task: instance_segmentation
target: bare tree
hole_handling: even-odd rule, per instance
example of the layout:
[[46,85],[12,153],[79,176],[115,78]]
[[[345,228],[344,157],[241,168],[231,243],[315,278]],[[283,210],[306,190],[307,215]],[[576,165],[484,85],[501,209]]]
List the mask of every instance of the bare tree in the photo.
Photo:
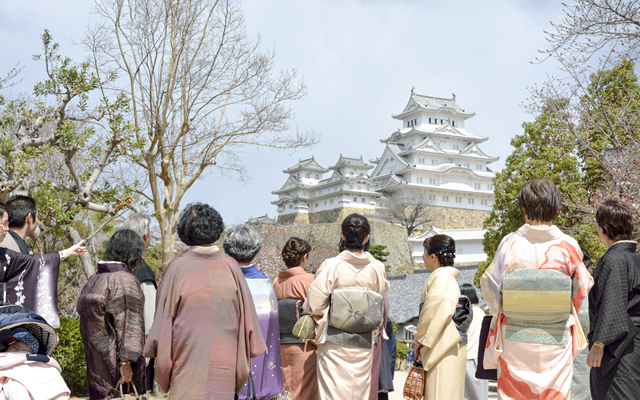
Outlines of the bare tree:
[[[315,132],[299,131],[287,133],[293,114],[288,104],[303,97],[307,88],[298,79],[295,71],[274,74],[275,52],[261,51],[259,39],[248,39],[244,29],[244,19],[239,8],[227,0],[96,0],[96,11],[106,21],[90,31],[85,43],[93,53],[96,66],[115,65],[125,77],[117,88],[127,94],[133,101],[132,119],[136,127],[136,137],[144,145],[127,154],[132,164],[142,170],[147,186],[137,192],[152,204],[161,229],[164,266],[172,259],[179,206],[183,197],[196,181],[215,168],[221,172],[235,172],[244,180],[246,176],[237,152],[243,146],[262,146],[287,149],[313,145],[319,140]],[[122,180],[121,184],[129,186],[132,181]]]
[[386,213],[391,221],[405,227],[408,236],[410,236],[417,230],[419,230],[435,219],[436,215],[432,200],[429,200],[423,192],[410,190],[403,190],[387,194],[386,202],[388,205],[382,214]]

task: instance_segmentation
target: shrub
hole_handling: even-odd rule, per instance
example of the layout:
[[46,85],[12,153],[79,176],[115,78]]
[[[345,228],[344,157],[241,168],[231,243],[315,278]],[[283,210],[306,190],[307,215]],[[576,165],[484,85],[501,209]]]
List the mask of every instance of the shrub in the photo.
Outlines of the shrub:
[[396,351],[396,358],[400,360],[405,360],[409,351],[409,346],[405,343],[401,342],[397,342]]
[[78,319],[60,317],[60,327],[57,331],[60,341],[52,356],[57,360],[62,369],[62,376],[74,396],[88,396],[88,387],[86,365],[84,347],[80,332],[80,323]]

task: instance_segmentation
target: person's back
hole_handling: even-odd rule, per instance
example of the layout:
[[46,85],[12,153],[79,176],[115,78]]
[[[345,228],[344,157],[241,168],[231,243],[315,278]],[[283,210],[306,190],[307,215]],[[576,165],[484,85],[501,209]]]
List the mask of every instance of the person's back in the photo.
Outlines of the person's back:
[[181,399],[232,399],[242,388],[247,379],[250,367],[250,359],[263,353],[266,349],[259,327],[251,294],[237,262],[211,244],[219,238],[223,228],[222,219],[216,211],[207,205],[195,204],[186,206],[178,223],[178,234],[183,242],[192,246],[168,265],[158,290],[156,315],[144,351],[145,357],[156,357],[156,379],[165,392],[170,391],[172,398]]

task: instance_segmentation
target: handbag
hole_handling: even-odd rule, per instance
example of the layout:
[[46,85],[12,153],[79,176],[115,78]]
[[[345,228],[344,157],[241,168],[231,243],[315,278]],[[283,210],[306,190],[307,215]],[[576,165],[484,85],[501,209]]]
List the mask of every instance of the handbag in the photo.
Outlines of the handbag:
[[111,389],[108,393],[113,395],[112,400],[142,400],[143,398],[138,393],[136,387],[133,383],[126,383],[129,389],[133,387],[134,394],[133,396],[129,394],[124,394],[122,387],[123,385],[121,378],[116,385],[115,388]]
[[249,375],[247,386],[247,400],[257,400],[257,392],[255,388],[255,384],[252,376],[252,372],[250,372]]
[[422,365],[421,361],[415,361],[410,370],[405,381],[403,392],[403,398],[410,400],[420,400],[424,397],[425,387],[425,372]]
[[312,316],[308,314],[306,314],[300,317],[293,327],[292,334],[302,339],[310,340],[315,338],[315,330],[316,324]]
[[493,316],[489,315],[483,318],[482,324],[479,337],[478,348],[478,358],[477,367],[475,375],[476,379],[492,380],[497,381],[497,369],[484,369],[484,357],[486,345],[487,340]]

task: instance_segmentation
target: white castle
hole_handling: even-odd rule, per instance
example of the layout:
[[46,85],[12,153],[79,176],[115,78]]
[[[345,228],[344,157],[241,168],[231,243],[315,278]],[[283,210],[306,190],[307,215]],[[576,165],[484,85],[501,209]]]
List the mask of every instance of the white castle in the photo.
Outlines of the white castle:
[[[444,219],[436,222],[440,228],[480,228],[482,219],[491,208],[494,200],[492,180],[496,175],[487,166],[499,158],[488,156],[478,146],[489,138],[465,130],[465,121],[474,116],[475,112],[467,112],[458,105],[454,94],[451,99],[419,95],[412,91],[410,98],[404,110],[392,118],[402,121],[402,128],[380,141],[386,145],[381,156],[370,161],[375,167],[366,163],[360,158],[349,158],[341,155],[335,165],[326,169],[319,165],[312,156],[283,171],[290,176],[281,189],[273,192],[279,199],[271,203],[277,205],[278,222],[329,222],[345,212],[357,212],[378,214],[389,205],[389,199],[406,199],[420,196],[428,201],[431,206],[441,208],[440,214]],[[451,224],[452,218],[446,219],[447,215],[455,215],[461,222]],[[334,171],[327,179],[323,178],[330,170]]]

